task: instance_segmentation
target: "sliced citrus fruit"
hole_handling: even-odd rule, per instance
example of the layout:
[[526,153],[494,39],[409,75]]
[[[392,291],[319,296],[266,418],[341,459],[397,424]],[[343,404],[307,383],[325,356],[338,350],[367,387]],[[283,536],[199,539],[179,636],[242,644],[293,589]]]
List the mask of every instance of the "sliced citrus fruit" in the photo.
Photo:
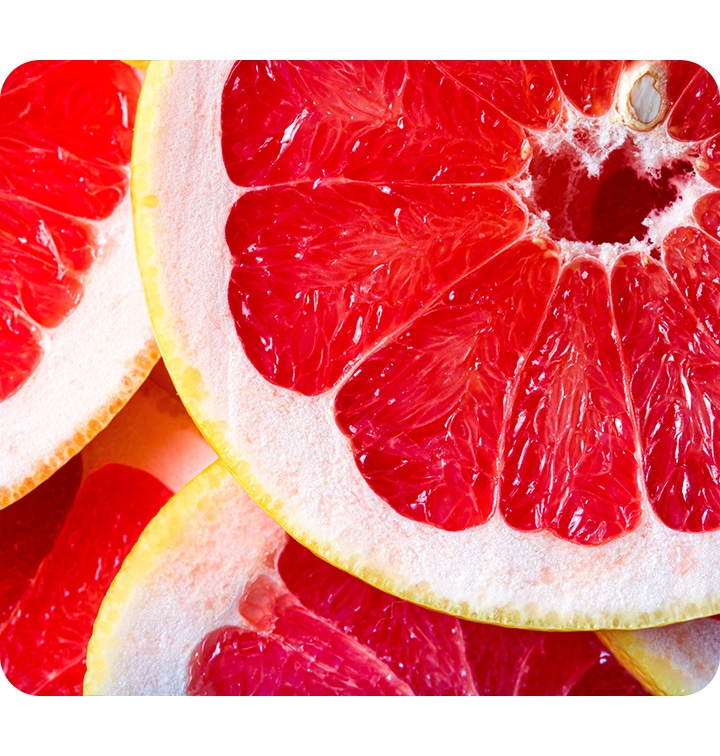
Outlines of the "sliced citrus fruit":
[[4,440],[0,466],[0,507],[6,506],[46,478],[104,427],[147,375],[158,357],[135,263],[129,192],[129,165],[134,118],[141,81],[138,71],[119,61],[37,61],[20,65],[5,79],[0,98],[0,435]]
[[22,692],[45,695],[80,695],[85,668],[85,654],[97,610],[111,580],[143,528],[175,490],[216,457],[185,412],[179,400],[159,386],[152,375],[105,430],[46,481],[16,503],[0,511],[0,665],[9,681]]
[[720,97],[711,75],[694,63],[654,61],[413,62],[185,62],[150,64],[139,108],[133,163],[133,199],[142,274],[160,347],[183,400],[202,431],[246,489],[289,533],[322,557],[390,593],[467,618],[537,628],[633,628],[674,622],[720,612],[720,488],[717,484],[720,351],[717,301]]
[[85,694],[296,695],[642,695],[646,690],[618,664],[591,632],[553,633],[482,625],[439,613],[389,595],[330,565],[290,538],[263,510],[256,506],[219,461],[184,487],[151,521],[124,562],[101,605],[89,645]]

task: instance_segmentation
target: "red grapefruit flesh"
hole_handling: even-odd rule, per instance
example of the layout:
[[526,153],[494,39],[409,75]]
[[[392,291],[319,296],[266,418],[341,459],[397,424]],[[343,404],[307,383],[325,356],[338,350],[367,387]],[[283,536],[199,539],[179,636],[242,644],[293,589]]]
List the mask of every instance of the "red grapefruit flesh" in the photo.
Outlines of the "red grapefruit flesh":
[[283,583],[256,580],[240,601],[240,615],[257,629],[226,625],[208,634],[193,652],[186,693],[194,695],[646,695],[644,688],[622,668],[591,632],[559,633],[520,630],[467,622],[396,599],[327,564],[291,539],[279,554],[277,568]]
[[[716,177],[720,95],[710,75],[696,64],[672,61],[461,62],[183,62],[150,66],[139,111],[133,185],[141,267],[156,332],[179,392],[199,426],[243,485],[290,533],[325,558],[385,590],[462,616],[521,626],[562,628],[639,627],[712,614],[720,610],[720,524],[714,479],[720,354],[715,334]],[[185,159],[194,143],[205,148],[198,160]],[[201,222],[186,217],[189,206],[203,209]]]
[[149,520],[173,493],[148,473],[122,465],[109,465],[89,475],[74,500],[72,512],[65,521],[50,553],[42,560],[31,586],[24,592],[0,633],[0,658],[5,675],[11,683],[24,692],[39,694],[79,694],[85,670],[85,651],[98,607],[129,545],[133,543]]
[[[120,61],[37,61],[21,65],[8,76],[0,93],[0,404],[0,433],[12,441],[0,464],[0,507],[8,504],[48,476],[103,427],[137,387],[158,358],[133,261],[134,251],[129,204],[129,164],[136,105],[142,82],[138,72]],[[83,377],[89,362],[93,362],[92,381]],[[98,315],[113,310],[113,320]]]

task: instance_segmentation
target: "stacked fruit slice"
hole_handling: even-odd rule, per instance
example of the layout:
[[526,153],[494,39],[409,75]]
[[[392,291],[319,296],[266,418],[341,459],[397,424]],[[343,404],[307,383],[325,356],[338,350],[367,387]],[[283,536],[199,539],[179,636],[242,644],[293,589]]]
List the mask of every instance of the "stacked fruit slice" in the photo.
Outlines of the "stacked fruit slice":
[[10,682],[24,692],[45,695],[79,695],[82,691],[86,651],[97,612],[107,589],[139,534],[176,490],[208,464],[215,456],[185,413],[179,400],[162,386],[162,374],[156,369],[109,426],[47,481],[25,497],[0,512],[0,563],[3,572],[0,587],[0,664]]
[[218,461],[181,490],[148,525],[122,567],[103,601],[89,646],[85,694],[301,695],[366,694],[405,695],[626,695],[691,693],[707,685],[720,662],[720,623],[707,619],[655,630],[654,638],[640,636],[641,631],[626,631],[623,637],[606,636],[633,674],[624,670],[591,632],[556,633],[516,629],[469,622],[394,598],[329,565],[293,540],[250,499]]

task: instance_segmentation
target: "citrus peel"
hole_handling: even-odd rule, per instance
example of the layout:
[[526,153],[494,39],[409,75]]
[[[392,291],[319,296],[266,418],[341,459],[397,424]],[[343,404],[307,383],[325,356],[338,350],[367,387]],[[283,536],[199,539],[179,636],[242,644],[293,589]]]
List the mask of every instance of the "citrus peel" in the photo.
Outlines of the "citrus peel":
[[254,503],[218,461],[200,474],[173,497],[147,526],[109,588],[98,615],[89,646],[84,691],[86,695],[295,695],[304,694],[477,695],[642,694],[644,689],[621,669],[591,633],[541,633],[469,623],[404,602],[381,593],[318,559],[290,538]]

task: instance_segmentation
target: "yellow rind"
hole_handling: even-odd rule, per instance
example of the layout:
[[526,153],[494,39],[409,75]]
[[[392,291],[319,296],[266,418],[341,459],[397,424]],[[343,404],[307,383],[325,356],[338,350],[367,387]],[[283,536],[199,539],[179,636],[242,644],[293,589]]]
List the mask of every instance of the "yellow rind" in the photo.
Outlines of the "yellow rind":
[[720,625],[714,620],[700,620],[664,627],[635,631],[631,630],[601,631],[596,634],[622,665],[654,695],[681,696],[693,694],[707,686],[717,672],[720,664]]
[[273,569],[273,559],[288,538],[276,523],[250,501],[221,462],[215,461],[192,479],[151,520],[124,561],[105,597],[98,613],[88,648],[84,695],[147,694],[176,695],[185,694],[188,665],[194,649],[207,633],[228,622],[243,624],[238,609],[238,599],[245,587],[258,573]]
[[84,426],[76,430],[75,434],[62,445],[57,448],[50,458],[38,460],[36,468],[18,485],[10,487],[0,487],[0,509],[10,505],[31,491],[55,472],[71,458],[81,451],[97,434],[107,426],[114,417],[127,403],[147,377],[159,359],[160,355],[156,342],[153,338],[147,342],[143,350],[137,354],[123,380],[121,388],[112,396],[108,400],[93,419]]
[[[173,568],[177,554],[186,553],[198,565],[204,564],[206,555],[195,540],[204,523],[216,531],[228,526],[218,502],[229,502],[235,510],[244,511],[236,481],[220,461],[216,461],[185,485],[160,511],[148,525],[127,557],[106,595],[98,613],[88,650],[84,695],[101,695],[120,692],[128,675],[143,687],[141,692],[152,692],[161,686],[166,662],[186,670],[189,659],[176,657],[156,644],[181,621],[187,608],[173,603],[180,615],[167,617],[148,597],[179,592],[186,595],[194,590]],[[684,649],[682,637],[687,625],[663,629],[669,631],[659,644],[648,637],[633,631],[598,633],[601,639],[624,666],[654,695],[684,695],[695,692],[708,683],[707,662],[701,674],[693,676],[683,664],[683,654],[687,655],[687,635]],[[284,542],[280,529],[271,529],[273,548],[267,551],[267,536],[258,536],[250,523],[249,540],[250,551],[248,564],[259,566]],[[148,628],[143,647],[135,646],[137,629]],[[238,590],[254,575],[236,572]],[[157,660],[150,660],[149,677],[145,677],[145,655],[156,652]],[[138,669],[128,670],[121,662],[122,658]],[[222,623],[220,615],[211,614],[211,621]],[[716,633],[708,647],[718,646]],[[196,595],[189,601],[191,605],[204,597]],[[698,644],[698,652],[707,651]],[[212,555],[222,560],[222,553]],[[208,588],[201,582],[200,591]],[[705,658],[715,658],[706,652]],[[232,586],[228,595],[234,595]],[[152,666],[159,659],[160,665]]]
[[150,572],[183,532],[188,521],[203,504],[208,495],[227,472],[220,463],[214,463],[180,490],[160,511],[143,532],[142,536],[131,550],[105,596],[97,616],[87,652],[87,670],[83,686],[83,695],[96,695],[100,693],[103,681],[107,675],[106,650],[112,643],[113,635],[129,596]]
[[[139,277],[134,273],[136,282],[131,293],[137,292],[137,302],[128,296],[129,292],[126,288],[119,288],[119,296],[113,305],[120,308],[119,318],[117,309],[112,315],[116,338],[120,328],[133,335],[132,349],[126,352],[117,350],[117,341],[110,329],[105,328],[111,321],[101,320],[99,329],[109,336],[110,349],[121,356],[116,366],[111,388],[106,395],[97,396],[88,401],[86,392],[78,390],[77,394],[85,405],[82,409],[92,409],[92,414],[72,418],[75,426],[62,425],[62,434],[50,437],[40,453],[28,463],[19,464],[13,468],[14,476],[7,485],[0,485],[0,510],[23,497],[48,478],[70,459],[81,451],[114,417],[127,403],[148,376],[161,356],[148,319],[143,322],[142,330],[135,330],[136,324],[129,326],[121,315],[130,313],[129,308],[122,312],[123,307],[132,308],[133,315],[137,313],[135,307],[140,301]],[[116,243],[115,254],[128,253],[127,262],[133,263],[133,236],[131,232],[132,217],[129,211],[129,199],[125,198],[122,206],[118,207],[110,217],[100,223],[108,223],[114,218],[117,226],[102,230],[101,235],[106,234],[108,247]],[[59,392],[66,388],[65,384],[58,385],[41,383],[44,391],[58,403],[62,403],[63,397]],[[52,332],[60,332],[82,309],[87,297],[86,291],[77,308]],[[24,429],[39,438],[44,428],[35,426],[47,418],[36,418],[29,412],[35,422]],[[94,373],[85,380],[79,366],[71,380],[80,383],[96,380]],[[90,364],[97,356],[88,349],[76,351]],[[86,284],[91,287],[98,268],[92,268]],[[9,425],[9,431],[18,431],[17,426]],[[100,258],[105,253],[100,243]],[[138,71],[138,79],[142,81],[142,73]],[[59,354],[73,357],[66,351]],[[22,396],[24,386],[17,394]]]

